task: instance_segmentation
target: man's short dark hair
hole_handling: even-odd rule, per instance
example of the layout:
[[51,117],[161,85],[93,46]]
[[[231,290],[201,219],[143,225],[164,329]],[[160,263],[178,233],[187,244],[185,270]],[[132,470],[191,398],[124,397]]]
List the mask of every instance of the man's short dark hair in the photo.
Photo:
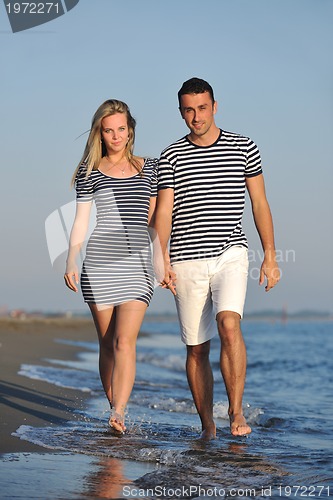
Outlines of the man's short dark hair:
[[199,78],[194,77],[184,82],[181,88],[178,93],[179,108],[181,108],[181,96],[187,94],[198,94],[207,92],[209,93],[213,103],[215,102],[213,90],[210,84],[204,80]]

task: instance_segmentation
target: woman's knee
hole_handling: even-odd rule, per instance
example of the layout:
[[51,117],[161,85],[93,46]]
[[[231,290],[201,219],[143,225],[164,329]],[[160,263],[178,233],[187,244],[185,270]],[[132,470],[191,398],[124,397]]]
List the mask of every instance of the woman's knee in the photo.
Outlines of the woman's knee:
[[115,336],[114,343],[114,349],[116,352],[129,353],[135,350],[136,343],[134,339],[130,337],[118,335],[119,336]]
[[104,352],[104,353],[113,354],[114,350],[114,341],[112,337],[113,336],[109,336],[105,335],[105,336],[99,338],[99,342],[100,350]]

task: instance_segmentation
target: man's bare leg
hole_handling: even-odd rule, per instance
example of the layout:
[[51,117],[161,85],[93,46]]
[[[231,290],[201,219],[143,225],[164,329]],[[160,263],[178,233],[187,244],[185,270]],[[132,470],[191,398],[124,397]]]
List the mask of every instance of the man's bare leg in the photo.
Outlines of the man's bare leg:
[[186,369],[188,382],[192,393],[193,399],[201,421],[202,427],[202,431],[201,438],[208,440],[216,438],[216,427],[213,418],[213,376],[209,360],[210,344],[210,340],[202,344],[193,346],[187,346],[187,354]]
[[236,313],[228,311],[218,313],[217,318],[218,329],[221,341],[221,351],[220,362],[221,372],[225,383],[229,404],[229,414],[231,435],[240,436],[251,433],[251,428],[246,422],[242,408],[242,401],[244,389],[246,372],[246,349],[240,326],[240,316]]

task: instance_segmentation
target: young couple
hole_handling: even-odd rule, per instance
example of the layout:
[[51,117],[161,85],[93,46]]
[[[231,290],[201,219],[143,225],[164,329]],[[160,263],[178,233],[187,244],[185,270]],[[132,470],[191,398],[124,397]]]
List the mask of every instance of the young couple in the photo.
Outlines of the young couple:
[[[96,204],[97,224],[88,242],[80,277],[82,294],[92,313],[99,340],[99,369],[101,381],[111,409],[109,423],[115,433],[125,433],[125,409],[134,385],[136,364],[136,340],[147,308],[153,295],[155,273],[160,286],[170,289],[175,297],[182,338],[187,348],[186,370],[189,385],[201,422],[203,439],[215,439],[216,428],[213,418],[213,377],[209,359],[210,341],[217,331],[221,341],[220,365],[229,403],[230,432],[235,436],[249,434],[251,430],[243,415],[242,404],[246,370],[246,350],[240,326],[245,298],[248,272],[247,241],[241,225],[246,188],[250,196],[254,220],[264,251],[264,260],[261,267],[260,284],[266,280],[266,292],[275,287],[280,277],[275,255],[273,223],[265,191],[259,150],[250,138],[219,129],[215,123],[217,108],[212,87],[202,79],[192,78],[183,84],[178,93],[179,110],[189,130],[189,134],[163,150],[159,160],[134,156],[135,122],[126,103],[116,100],[105,101],[95,113],[84,153],[73,177],[77,195],[76,215],[71,233],[65,276],[66,285],[73,291],[78,292],[79,272],[76,260],[86,236],[92,203]],[[154,273],[150,251],[149,231],[153,234],[155,267]]]

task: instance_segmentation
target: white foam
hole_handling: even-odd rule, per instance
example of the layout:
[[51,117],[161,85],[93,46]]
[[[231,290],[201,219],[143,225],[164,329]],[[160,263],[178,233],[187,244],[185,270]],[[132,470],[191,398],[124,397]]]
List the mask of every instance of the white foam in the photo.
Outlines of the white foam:
[[87,372],[83,371],[60,368],[62,369],[46,366],[23,364],[18,373],[19,375],[27,377],[34,380],[39,380],[61,387],[78,390],[85,392],[92,392],[92,387],[85,386],[87,378]]
[[167,369],[172,371],[181,372],[185,372],[185,358],[180,354],[171,354],[164,356],[160,356],[155,353],[150,352],[148,353],[144,353],[138,352],[137,357],[137,361],[143,363],[147,363],[154,366]]

